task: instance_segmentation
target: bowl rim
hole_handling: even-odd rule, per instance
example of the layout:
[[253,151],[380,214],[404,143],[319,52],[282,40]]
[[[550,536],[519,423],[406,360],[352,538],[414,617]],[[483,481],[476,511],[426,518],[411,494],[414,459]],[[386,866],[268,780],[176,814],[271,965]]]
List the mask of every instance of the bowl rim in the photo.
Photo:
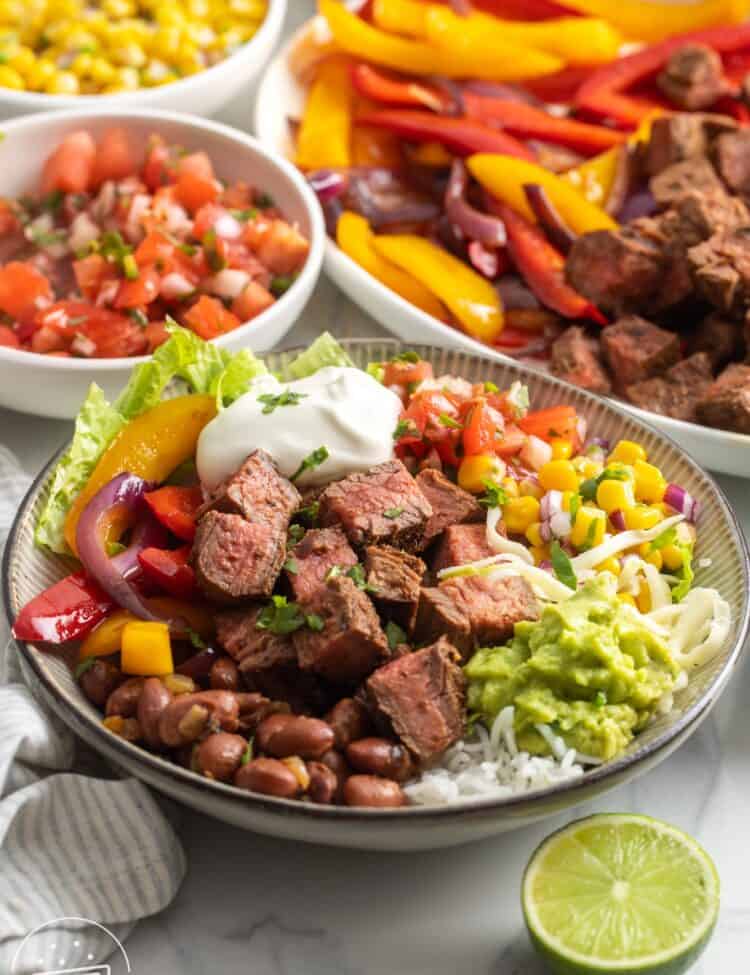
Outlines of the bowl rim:
[[[94,119],[153,120],[155,127],[160,122],[172,123],[197,132],[207,132],[221,137],[266,160],[282,174],[301,200],[310,222],[310,250],[301,271],[289,289],[268,308],[236,329],[210,341],[221,348],[247,329],[256,329],[268,318],[282,310],[296,297],[296,293],[308,286],[312,288],[320,275],[325,250],[326,234],[323,214],[315,194],[302,174],[291,162],[265,145],[253,135],[227,124],[170,109],[134,107],[113,108],[95,107],[39,113],[19,117],[0,124],[0,130],[11,136],[13,132],[45,127],[49,123]],[[85,373],[115,373],[148,361],[149,355],[106,358],[65,358],[46,355],[28,350],[0,346],[0,363],[43,367],[54,372]]]
[[[415,306],[380,282],[339,248],[335,241],[327,236],[325,243],[324,271],[338,284],[337,276],[344,276],[360,288],[370,291],[372,297],[389,306],[410,324],[433,331],[436,345],[451,343],[455,348],[490,356],[505,362],[517,360],[444,322]],[[704,438],[712,448],[750,450],[750,435],[685,420],[680,420],[624,403],[624,408],[637,418],[652,424],[662,424],[669,432],[667,436],[687,435]],[[288,77],[293,77],[287,66],[288,54],[296,39],[304,33],[319,14],[315,14],[299,26],[274,53],[259,84],[253,118],[253,128],[258,138],[273,151],[282,154],[279,148],[265,138],[265,103],[269,101],[265,94],[277,71],[284,70]],[[622,403],[606,393],[603,397],[609,402]],[[349,297],[360,309],[365,307],[359,299]],[[543,368],[528,364],[528,368],[546,374]]]
[[[520,363],[511,362],[522,378],[525,373],[562,391],[576,390],[584,399],[644,428],[681,455],[714,493],[739,554],[742,567],[742,607],[735,641],[722,667],[700,697],[668,728],[652,741],[590,771],[579,777],[541,789],[501,798],[491,796],[439,806],[411,806],[383,809],[319,805],[249,793],[230,785],[208,780],[191,771],[111,734],[98,720],[80,708],[72,708],[53,680],[48,677],[26,641],[16,640],[23,659],[62,719],[97,748],[109,755],[121,766],[144,763],[154,777],[170,777],[184,787],[201,790],[214,799],[235,803],[249,803],[259,809],[281,814],[294,814],[315,820],[342,820],[352,823],[392,820],[403,822],[440,820],[459,815],[464,817],[515,810],[560,797],[572,797],[571,805],[585,799],[591,787],[608,780],[613,787],[622,774],[680,742],[691,726],[697,725],[716,701],[728,682],[743,652],[750,627],[750,553],[745,535],[729,502],[720,485],[670,437],[619,406],[551,376],[544,376]],[[9,533],[2,561],[2,595],[9,627],[14,623],[11,607],[10,566],[22,520],[56,461],[67,446],[66,442],[36,476],[19,507]],[[341,341],[345,348],[376,343],[386,348],[392,345],[394,353],[405,348],[405,343],[393,338],[356,338]],[[457,352],[452,347],[415,344],[415,350]],[[304,347],[295,346],[273,351],[279,355],[302,351]],[[462,352],[479,360],[488,358]]]
[[[257,49],[266,42],[273,47],[283,25],[287,10],[287,0],[268,0],[266,15],[253,36],[229,56],[202,71],[162,86],[135,89],[131,91],[96,94],[58,95],[42,92],[19,91],[11,88],[0,88],[0,101],[9,107],[34,112],[47,105],[51,111],[73,108],[78,105],[93,106],[100,103],[104,107],[135,107],[143,102],[145,93],[169,92],[163,96],[166,100],[173,92],[178,98],[187,97],[197,89],[213,83],[221,83],[224,74],[233,74],[233,69],[252,59]],[[154,101],[159,96],[153,94]]]

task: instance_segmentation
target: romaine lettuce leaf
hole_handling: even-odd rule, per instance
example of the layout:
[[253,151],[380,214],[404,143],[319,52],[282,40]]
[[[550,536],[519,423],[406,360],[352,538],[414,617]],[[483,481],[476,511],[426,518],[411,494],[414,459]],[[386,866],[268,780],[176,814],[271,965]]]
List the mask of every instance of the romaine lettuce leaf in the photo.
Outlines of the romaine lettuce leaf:
[[694,546],[694,542],[678,541],[675,543],[682,553],[683,561],[681,568],[674,574],[678,577],[679,581],[671,590],[672,598],[673,603],[680,602],[687,594],[690,590],[694,579],[694,571],[692,565]]
[[232,355],[223,370],[213,381],[209,391],[215,395],[217,400],[217,408],[220,410],[229,405],[246,392],[252,380],[267,373],[267,369],[264,363],[255,357],[249,349],[244,349]]
[[316,338],[310,347],[296,357],[287,368],[285,379],[301,379],[314,374],[320,369],[329,366],[353,366],[353,362],[344,350],[330,333],[325,332]]

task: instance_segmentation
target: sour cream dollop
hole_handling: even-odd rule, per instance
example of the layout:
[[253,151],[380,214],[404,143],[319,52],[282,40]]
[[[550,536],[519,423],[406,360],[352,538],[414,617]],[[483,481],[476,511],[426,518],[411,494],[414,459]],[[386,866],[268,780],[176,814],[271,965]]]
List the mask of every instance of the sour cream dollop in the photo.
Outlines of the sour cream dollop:
[[198,474],[203,485],[210,490],[236,471],[254,449],[261,448],[274,458],[282,474],[290,478],[313,451],[322,446],[327,448],[329,456],[322,464],[301,474],[294,482],[299,486],[312,486],[338,479],[354,471],[363,471],[392,458],[394,442],[393,436],[402,407],[399,397],[367,373],[351,367],[326,367],[304,379],[283,383],[270,375],[258,377],[247,392],[207,424],[199,437],[196,459]]

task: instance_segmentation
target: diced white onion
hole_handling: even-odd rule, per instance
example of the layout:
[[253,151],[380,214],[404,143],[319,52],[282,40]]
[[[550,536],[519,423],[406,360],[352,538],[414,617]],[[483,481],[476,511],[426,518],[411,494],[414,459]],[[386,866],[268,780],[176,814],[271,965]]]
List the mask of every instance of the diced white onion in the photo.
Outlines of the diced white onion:
[[140,240],[144,233],[142,218],[150,212],[151,204],[151,198],[145,194],[138,193],[133,198],[124,229],[126,235],[130,241],[135,241]]
[[527,439],[520,452],[520,458],[525,465],[534,470],[538,471],[548,462],[552,459],[552,448],[548,443],[532,434],[528,435]]
[[98,194],[91,207],[91,212],[94,219],[101,222],[106,217],[110,215],[114,208],[116,201],[116,189],[113,181],[107,180],[102,186]]
[[82,250],[99,237],[100,233],[100,228],[90,217],[86,212],[81,212],[76,215],[71,224],[69,242],[71,249],[75,252]]
[[176,272],[168,273],[161,281],[160,286],[160,295],[167,300],[174,300],[191,294],[195,289],[194,285],[183,275]]
[[565,538],[569,536],[571,531],[571,520],[570,513],[566,511],[559,511],[552,516],[549,522],[551,534],[556,538]]
[[229,213],[225,213],[218,217],[214,224],[213,228],[217,236],[227,240],[233,240],[239,238],[242,234],[243,228],[239,221]]
[[226,299],[233,299],[240,294],[251,280],[250,274],[242,270],[225,268],[205,280],[201,288],[207,292]]

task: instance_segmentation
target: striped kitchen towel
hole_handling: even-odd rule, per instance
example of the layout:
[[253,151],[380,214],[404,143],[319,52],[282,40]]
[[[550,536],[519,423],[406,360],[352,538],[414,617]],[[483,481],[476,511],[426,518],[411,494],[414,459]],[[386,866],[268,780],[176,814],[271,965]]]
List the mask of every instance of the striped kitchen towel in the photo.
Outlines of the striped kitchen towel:
[[[174,831],[148,789],[135,779],[117,780],[93,777],[76,771],[76,741],[64,725],[42,708],[22,681],[16,657],[17,650],[6,629],[4,611],[0,605],[0,972],[17,975],[83,968],[90,969],[113,954],[126,951],[120,946],[139,919],[159,912],[172,901],[185,874],[185,856]],[[29,481],[8,449],[0,446],[0,551]]]

